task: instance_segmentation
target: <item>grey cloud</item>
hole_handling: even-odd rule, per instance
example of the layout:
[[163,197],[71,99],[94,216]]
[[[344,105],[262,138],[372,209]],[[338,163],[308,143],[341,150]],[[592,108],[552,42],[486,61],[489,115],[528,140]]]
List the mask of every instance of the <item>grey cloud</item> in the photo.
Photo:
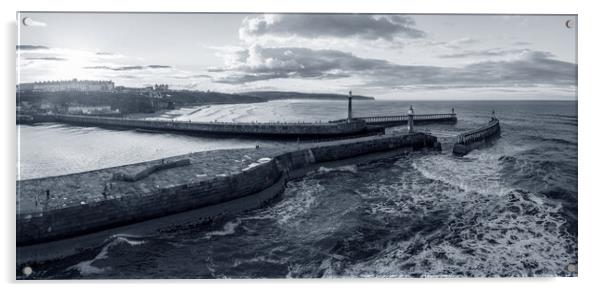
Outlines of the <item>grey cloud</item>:
[[179,76],[172,76],[173,78],[178,79],[189,79],[206,78],[211,78],[211,76],[206,74],[197,74],[197,75]]
[[120,78],[127,79],[138,79],[138,77],[133,75],[119,75],[116,77]]
[[163,65],[148,65],[147,67],[149,68],[156,69],[171,68],[171,66]]
[[444,45],[448,47],[454,48],[458,48],[462,46],[474,44],[480,42],[480,40],[478,39],[473,38],[469,37],[465,37],[463,38],[457,39],[446,42],[443,42]]
[[97,52],[94,54],[102,56],[112,56],[116,54],[109,52]]
[[38,50],[49,49],[49,47],[41,45],[16,45],[16,50],[21,51]]
[[398,70],[371,80],[370,85],[399,88],[410,86],[419,86],[429,88],[465,88],[496,87],[519,88],[538,86],[575,86],[577,77],[577,64],[550,59],[551,53],[535,51],[527,54],[519,59],[508,61],[489,61],[476,63],[463,67],[454,68],[436,67],[429,67],[415,68],[417,72]]
[[26,60],[31,60],[48,61],[64,61],[68,60],[66,58],[56,57],[27,57]]
[[521,58],[511,61],[481,62],[462,67],[412,66],[395,64],[384,60],[361,58],[348,53],[334,50],[313,50],[305,48],[263,48],[255,46],[250,49],[239,53],[237,62],[226,67],[212,69],[211,72],[220,73],[226,76],[214,77],[213,81],[222,83],[237,84],[282,78],[330,79],[357,76],[365,80],[364,85],[389,88],[419,87],[428,88],[489,87],[527,87],[544,85],[549,86],[576,86],[577,65],[552,59],[549,53],[536,51],[525,53]]
[[241,83],[280,78],[306,78],[327,79],[349,77],[349,72],[358,72],[387,66],[388,62],[381,60],[359,58],[351,54],[335,50],[314,50],[306,48],[265,48],[254,46],[249,49],[236,53],[237,63],[228,68],[211,68],[208,72],[236,72],[225,77],[215,79],[216,82],[227,83]]
[[396,38],[420,38],[426,36],[425,32],[414,27],[415,23],[412,17],[397,15],[360,15],[296,14],[284,14],[282,15],[271,15],[245,18],[239,31],[241,37],[270,35],[275,36],[313,38],[326,37],[349,38],[355,37],[360,39],[373,40],[382,39],[391,41]]
[[171,66],[161,65],[147,65],[145,66],[137,65],[135,66],[120,66],[116,67],[104,66],[94,66],[82,67],[85,69],[99,69],[103,70],[122,71],[140,70],[149,69],[157,69],[168,68],[172,68]]
[[86,66],[88,67],[84,67],[84,69],[100,69],[105,70],[120,71],[137,70],[141,70],[145,68],[142,66],[125,66],[119,67],[99,66]]
[[[478,57],[494,57],[512,55],[516,54],[520,54],[531,53],[532,51],[528,49],[513,49],[491,48],[493,49],[479,50],[467,50],[455,53],[445,54],[437,56],[440,58],[457,58]],[[549,53],[549,57],[553,57],[553,55]]]

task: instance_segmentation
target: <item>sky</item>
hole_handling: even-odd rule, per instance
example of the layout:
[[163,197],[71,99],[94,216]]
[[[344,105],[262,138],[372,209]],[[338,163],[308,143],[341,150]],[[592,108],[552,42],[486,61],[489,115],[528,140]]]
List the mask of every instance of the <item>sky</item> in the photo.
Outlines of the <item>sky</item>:
[[565,99],[574,100],[577,96],[577,17],[573,15],[475,15],[337,14],[213,14],[192,13],[178,14],[142,13],[18,13],[17,78],[18,83],[51,80],[112,80],[117,85],[133,87],[167,84],[173,89],[206,90],[235,93],[248,91],[275,90],[344,94],[348,91],[381,99]]

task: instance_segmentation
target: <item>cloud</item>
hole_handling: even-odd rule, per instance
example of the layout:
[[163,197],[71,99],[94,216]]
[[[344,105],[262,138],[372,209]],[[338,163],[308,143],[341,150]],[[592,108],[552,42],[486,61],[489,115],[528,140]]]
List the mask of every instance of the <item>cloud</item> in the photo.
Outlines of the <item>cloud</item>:
[[208,72],[235,72],[214,81],[224,83],[241,83],[280,78],[306,78],[327,79],[349,77],[348,72],[355,72],[367,70],[381,66],[386,66],[387,62],[382,60],[358,58],[349,53],[335,50],[314,50],[306,48],[264,48],[255,44],[249,49],[236,52],[234,56],[228,59],[225,68],[210,68]]
[[198,74],[194,75],[178,75],[172,76],[172,78],[177,79],[190,79],[207,78],[211,78],[211,76],[206,74]]
[[[513,49],[491,48],[493,49],[477,50],[467,50],[459,52],[447,54],[439,55],[439,58],[458,58],[479,57],[495,57],[511,55],[515,55],[524,54],[532,52],[531,50],[527,49]],[[548,53],[550,58],[554,55]]]
[[87,66],[83,68],[86,69],[98,69],[102,70],[121,71],[141,70],[148,69],[159,69],[172,68],[171,66],[161,65],[148,65],[144,66],[140,65],[130,66],[115,66],[115,67],[100,65],[102,66]]
[[412,17],[397,15],[353,15],[331,14],[283,14],[279,15],[266,15],[245,18],[239,30],[239,35],[242,40],[266,36],[283,37],[297,37],[310,39],[317,38],[354,38],[368,40],[386,40],[390,41],[401,38],[423,38],[427,33],[414,27],[415,23]]
[[114,76],[116,77],[124,79],[136,79],[139,77],[132,75],[116,75],[118,76]]
[[29,17],[25,17],[24,19],[23,17],[23,23],[25,26],[36,27],[46,27],[47,25],[46,23],[39,21],[37,21]]
[[137,70],[141,70],[145,68],[142,66],[123,66],[119,67],[101,66],[87,66],[83,68],[86,69],[96,69],[105,70],[120,71]]
[[24,51],[41,50],[45,50],[50,49],[49,47],[41,45],[16,45],[16,50],[19,51]]
[[412,87],[434,89],[465,88],[482,88],[486,87],[497,88],[503,87],[508,88],[543,87],[576,86],[577,74],[577,64],[551,59],[551,53],[535,51],[526,53],[517,59],[502,61],[492,61],[478,62],[462,67],[451,68],[447,67],[430,67],[402,66],[395,70],[387,70],[390,74],[382,74],[377,78],[373,78],[369,85],[376,86],[398,88],[408,88]]
[[535,51],[526,52],[517,59],[506,61],[491,61],[474,63],[461,67],[449,67],[402,65],[379,59],[361,58],[350,53],[334,50],[316,50],[295,47],[283,48],[264,48],[256,45],[246,50],[238,51],[224,67],[209,69],[214,75],[213,82],[232,84],[241,84],[265,80],[282,79],[337,79],[351,77],[356,77],[363,81],[362,86],[386,88],[433,88],[506,87],[516,87],[576,85],[577,65],[552,59],[551,53]]
[[156,69],[161,69],[172,68],[171,66],[163,65],[148,65],[147,68]]
[[31,60],[48,61],[64,61],[68,60],[67,58],[57,57],[27,57],[26,60]]

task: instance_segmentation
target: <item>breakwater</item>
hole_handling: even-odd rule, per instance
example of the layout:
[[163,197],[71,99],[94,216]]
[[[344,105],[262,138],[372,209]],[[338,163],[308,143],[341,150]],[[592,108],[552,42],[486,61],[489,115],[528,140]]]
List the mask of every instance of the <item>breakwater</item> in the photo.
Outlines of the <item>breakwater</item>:
[[369,126],[362,120],[345,121],[333,123],[255,123],[233,122],[203,122],[149,120],[124,118],[93,116],[52,114],[54,115],[40,115],[34,116],[34,122],[51,122],[85,126],[91,126],[132,129],[140,130],[177,132],[195,135],[212,135],[242,137],[279,138],[290,139],[315,139],[339,137],[351,137],[382,133],[385,131],[382,127]]
[[499,137],[501,133],[501,129],[497,118],[493,117],[490,122],[486,125],[482,127],[469,131],[463,133],[458,136],[456,142],[453,147],[452,151],[454,155],[459,156],[463,156],[467,154],[472,150],[478,148],[494,139]]
[[[376,126],[390,127],[402,125],[406,125],[408,123],[409,115],[392,115],[390,116],[376,116],[354,117],[353,120],[365,122],[367,125]],[[425,114],[413,115],[414,124],[421,124],[446,123],[455,124],[457,121],[457,117],[455,113],[449,113],[445,114]],[[346,120],[335,120],[330,123],[340,123]]]
[[[254,149],[247,149],[239,153],[244,156],[256,161],[248,165],[229,159],[230,163],[236,166],[225,173],[207,175],[198,173],[199,170],[223,167],[224,161],[213,160],[214,166],[203,161],[218,155],[207,155],[200,158],[192,154],[187,156],[191,161],[179,163],[174,167],[150,173],[136,181],[111,180],[112,175],[128,168],[144,169],[149,167],[145,163],[63,176],[21,181],[17,181],[18,201],[23,204],[17,207],[17,246],[25,246],[78,236],[200,208],[214,206],[244,198],[248,198],[267,189],[272,188],[270,192],[258,198],[261,202],[268,201],[281,192],[287,179],[300,175],[321,164],[373,154],[395,151],[411,151],[433,147],[437,144],[436,137],[421,133],[405,135],[391,135],[323,143],[300,149],[262,149],[259,153],[253,154]],[[50,204],[37,203],[39,193],[51,197]],[[69,204],[53,203],[55,194],[59,201],[65,199]],[[229,210],[245,210],[244,206],[232,206]],[[245,206],[257,206],[258,202],[250,203],[247,199]],[[108,182],[110,194],[103,192]],[[179,158],[171,158],[166,162],[173,161],[183,161]],[[67,200],[73,196],[81,196],[76,200]],[[256,160],[257,156],[269,156]]]

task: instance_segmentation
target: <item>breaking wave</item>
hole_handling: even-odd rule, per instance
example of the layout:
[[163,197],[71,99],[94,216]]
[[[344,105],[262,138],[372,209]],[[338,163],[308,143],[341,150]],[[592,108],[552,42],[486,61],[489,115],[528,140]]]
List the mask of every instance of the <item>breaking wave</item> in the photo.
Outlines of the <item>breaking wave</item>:
[[85,276],[97,274],[100,274],[107,271],[111,267],[99,267],[93,264],[96,262],[103,260],[108,259],[110,250],[120,245],[126,245],[132,247],[144,244],[147,242],[138,238],[138,237],[125,234],[119,234],[117,235],[113,235],[104,245],[96,256],[90,260],[83,261],[76,264],[68,268],[67,270],[73,270],[77,271],[80,275]]

